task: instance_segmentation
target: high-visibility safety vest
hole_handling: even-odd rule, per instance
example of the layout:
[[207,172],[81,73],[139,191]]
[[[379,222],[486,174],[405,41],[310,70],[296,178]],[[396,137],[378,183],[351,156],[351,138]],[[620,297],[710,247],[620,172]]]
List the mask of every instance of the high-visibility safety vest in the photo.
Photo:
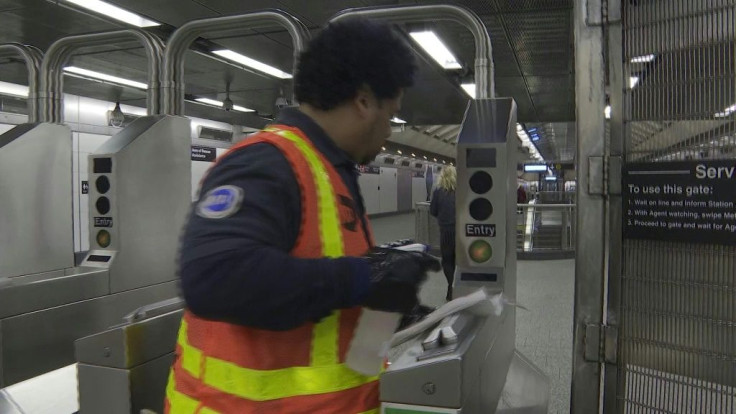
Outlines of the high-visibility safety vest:
[[[378,377],[368,377],[358,373],[346,366],[345,359],[362,307],[334,311],[317,323],[307,323],[287,331],[269,331],[223,322],[202,319],[185,309],[178,336],[175,359],[169,378],[166,394],[165,414],[311,413],[332,414],[379,413]],[[264,142],[274,145],[284,154],[295,173],[301,192],[302,216],[300,232],[291,255],[300,258],[318,258],[362,255],[372,246],[373,240],[369,227],[341,225],[355,219],[355,213],[341,201],[353,199],[337,171],[298,129],[278,125],[267,129],[233,147],[230,151],[237,151],[249,145]]]

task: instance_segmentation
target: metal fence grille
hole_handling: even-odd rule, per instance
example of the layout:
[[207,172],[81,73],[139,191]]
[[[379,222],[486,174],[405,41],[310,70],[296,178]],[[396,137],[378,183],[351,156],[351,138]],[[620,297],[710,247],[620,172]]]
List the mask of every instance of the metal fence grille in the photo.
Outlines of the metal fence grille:
[[[736,413],[736,247],[643,240],[624,240],[619,343],[619,362],[621,385],[617,391],[624,413]],[[734,35],[736,31],[736,0],[632,0],[623,2],[624,66],[630,79],[626,94],[627,107],[625,119],[626,162],[658,162],[676,160],[719,159],[736,159],[736,72]]]

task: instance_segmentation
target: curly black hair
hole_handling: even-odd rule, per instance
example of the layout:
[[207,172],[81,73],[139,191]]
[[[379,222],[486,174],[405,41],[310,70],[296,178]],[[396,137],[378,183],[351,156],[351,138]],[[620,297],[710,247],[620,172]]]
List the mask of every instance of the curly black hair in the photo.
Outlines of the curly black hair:
[[323,110],[329,110],[354,97],[362,86],[367,85],[378,99],[389,99],[397,97],[401,89],[412,86],[416,67],[414,55],[409,45],[386,24],[363,18],[351,18],[330,24],[310,42],[309,46],[300,56],[294,81],[295,98],[300,102],[306,103]]

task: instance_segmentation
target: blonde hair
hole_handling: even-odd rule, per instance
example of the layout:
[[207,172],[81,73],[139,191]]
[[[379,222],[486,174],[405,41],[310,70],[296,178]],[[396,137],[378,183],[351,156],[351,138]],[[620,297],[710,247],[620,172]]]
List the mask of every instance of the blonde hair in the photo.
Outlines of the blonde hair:
[[455,167],[451,166],[445,166],[442,170],[439,178],[439,182],[438,186],[443,189],[447,191],[455,191],[456,187],[456,182],[457,178],[456,171]]

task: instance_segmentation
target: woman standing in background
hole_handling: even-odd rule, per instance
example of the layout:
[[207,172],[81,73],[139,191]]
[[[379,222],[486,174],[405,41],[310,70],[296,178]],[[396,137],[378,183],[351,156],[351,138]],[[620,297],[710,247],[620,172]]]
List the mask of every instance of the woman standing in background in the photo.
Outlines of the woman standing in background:
[[456,169],[451,166],[447,166],[442,169],[439,179],[438,187],[434,192],[431,199],[430,208],[430,213],[437,218],[440,229],[440,246],[442,262],[442,267],[448,283],[446,300],[452,300],[452,289],[454,277],[455,261],[455,201],[456,179]]

